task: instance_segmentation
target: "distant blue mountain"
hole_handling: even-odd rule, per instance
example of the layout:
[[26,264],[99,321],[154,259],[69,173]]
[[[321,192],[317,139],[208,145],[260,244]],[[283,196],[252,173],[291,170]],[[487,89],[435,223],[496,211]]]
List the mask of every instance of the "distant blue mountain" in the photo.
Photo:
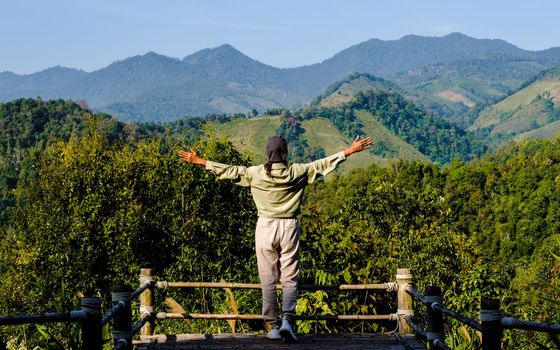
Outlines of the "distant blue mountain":
[[[500,71],[502,66],[511,67],[508,63],[514,61],[523,61],[523,77],[534,75],[543,70],[560,64],[560,47],[541,51],[527,51],[501,40],[477,39],[458,33],[453,33],[443,37],[427,37],[408,35],[398,40],[386,41],[372,39],[346,49],[323,62],[296,68],[282,69],[266,65],[247,56],[227,44],[215,48],[202,50],[180,60],[150,52],[144,55],[127,58],[90,73],[74,69],[55,67],[30,75],[19,75],[9,72],[0,73],[0,102],[22,97],[63,98],[85,101],[92,109],[109,113],[123,120],[173,120],[188,115],[192,116],[210,113],[224,113],[246,112],[252,109],[261,111],[281,107],[292,109],[302,106],[323,92],[325,88],[355,72],[362,72],[389,79],[410,70],[430,65],[442,65],[470,60],[469,67],[476,73],[480,68],[473,60],[488,70],[487,60],[492,60],[495,70]],[[497,79],[507,80],[518,73],[510,69],[495,75]],[[409,81],[400,76],[399,83]]]

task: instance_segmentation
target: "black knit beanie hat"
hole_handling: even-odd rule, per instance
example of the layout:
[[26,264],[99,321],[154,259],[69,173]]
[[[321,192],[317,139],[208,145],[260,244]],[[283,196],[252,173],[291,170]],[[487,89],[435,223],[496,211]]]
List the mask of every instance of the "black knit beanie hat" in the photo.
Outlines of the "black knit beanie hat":
[[276,163],[285,162],[287,155],[287,143],[285,139],[279,136],[273,136],[268,139],[266,146],[266,151],[269,162]]

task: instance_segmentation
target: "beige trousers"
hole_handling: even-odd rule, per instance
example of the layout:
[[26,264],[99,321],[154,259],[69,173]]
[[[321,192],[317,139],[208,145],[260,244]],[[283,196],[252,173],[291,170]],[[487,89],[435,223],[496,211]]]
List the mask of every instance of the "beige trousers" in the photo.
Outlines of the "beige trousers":
[[293,218],[259,218],[257,222],[255,237],[257,261],[262,291],[262,314],[265,321],[274,326],[278,319],[278,305],[275,287],[279,281],[282,285],[282,315],[291,319],[295,314],[299,268],[299,239],[300,229],[299,222]]

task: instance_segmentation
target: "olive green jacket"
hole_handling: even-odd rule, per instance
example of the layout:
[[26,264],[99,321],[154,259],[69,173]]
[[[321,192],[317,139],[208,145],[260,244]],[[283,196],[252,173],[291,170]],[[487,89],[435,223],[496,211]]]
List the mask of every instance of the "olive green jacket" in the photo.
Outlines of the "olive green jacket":
[[234,184],[246,187],[251,187],[251,192],[258,211],[259,217],[276,218],[293,218],[298,214],[305,186],[315,181],[318,177],[326,175],[335,169],[337,165],[345,160],[344,152],[340,152],[325,158],[304,164],[297,163],[286,165],[282,163],[273,163],[271,171],[272,178],[267,175],[263,165],[249,167],[228,165],[210,161],[206,161],[206,169],[211,171],[221,180],[231,180]]

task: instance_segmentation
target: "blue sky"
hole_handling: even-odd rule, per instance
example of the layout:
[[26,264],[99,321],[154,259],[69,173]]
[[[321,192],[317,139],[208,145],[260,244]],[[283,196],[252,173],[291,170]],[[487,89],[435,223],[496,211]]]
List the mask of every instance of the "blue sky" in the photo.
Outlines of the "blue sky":
[[92,71],[118,60],[152,51],[172,57],[182,58],[199,50],[229,43],[247,55],[264,63],[278,67],[293,67],[320,62],[346,48],[372,38],[395,40],[405,35],[443,36],[452,32],[459,32],[477,38],[503,39],[523,49],[537,50],[560,46],[560,26],[558,20],[560,0],[529,1],[475,0],[466,1],[404,0],[385,1],[365,0],[280,0],[148,0],[7,0],[0,3],[0,71],[11,71],[21,74],[28,74],[58,65]]

